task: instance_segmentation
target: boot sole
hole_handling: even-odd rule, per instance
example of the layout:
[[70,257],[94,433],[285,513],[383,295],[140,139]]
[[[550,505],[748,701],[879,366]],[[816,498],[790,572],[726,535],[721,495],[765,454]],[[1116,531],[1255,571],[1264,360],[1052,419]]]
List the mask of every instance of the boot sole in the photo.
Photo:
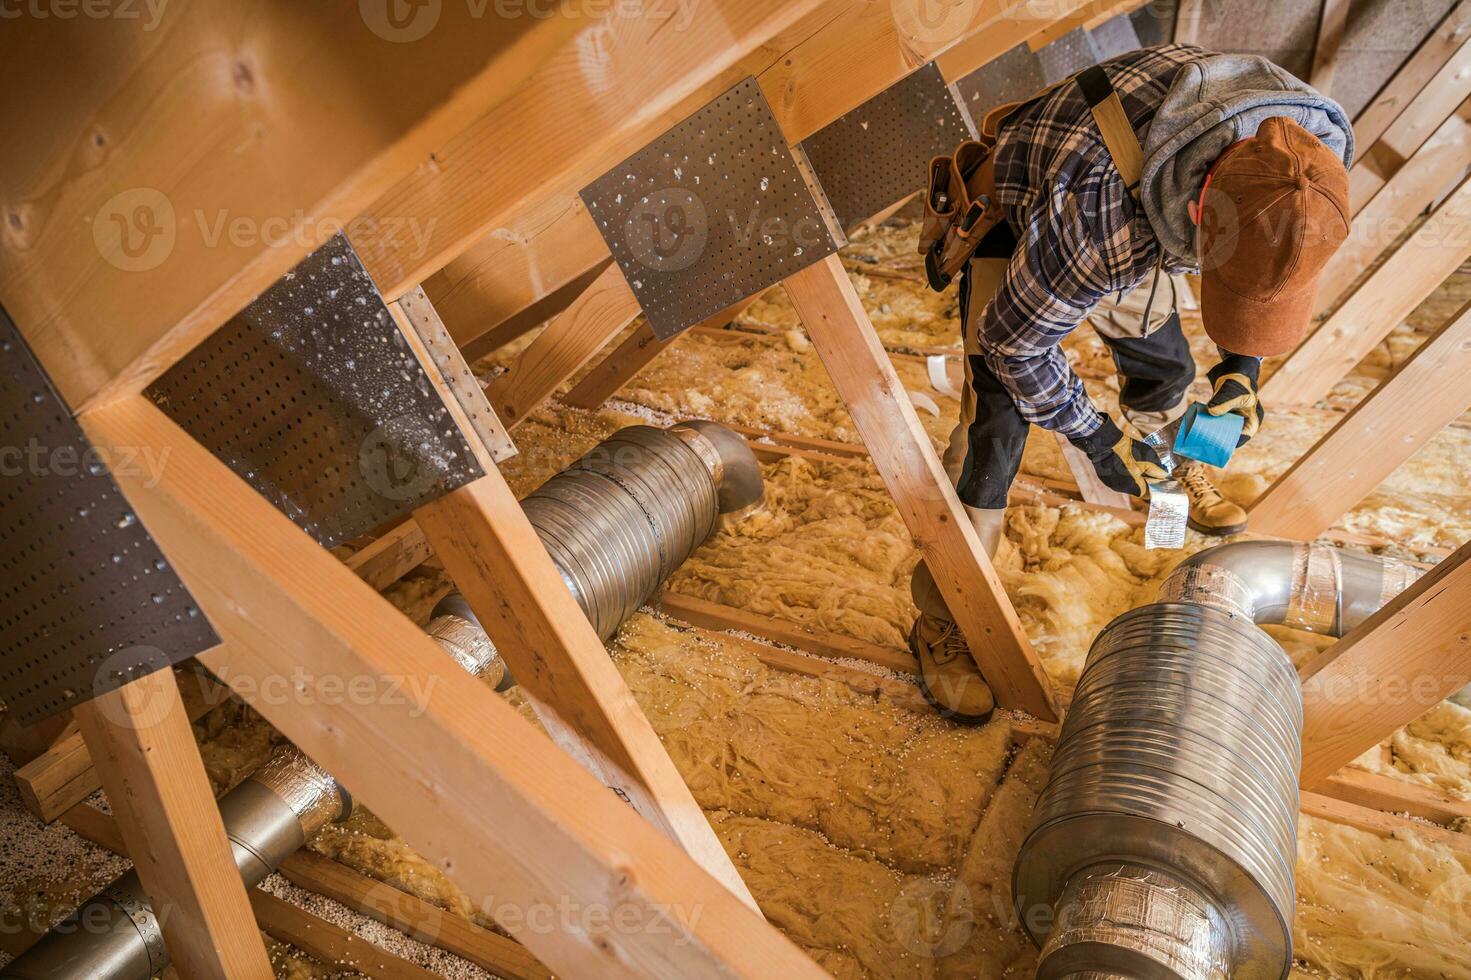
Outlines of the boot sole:
[[940,715],[948,720],[967,726],[980,726],[989,722],[994,714],[994,708],[982,715],[969,715],[950,708],[939,702],[932,694],[924,680],[922,675],[917,674],[916,678],[918,686],[923,697]]
[[1192,518],[1187,518],[1187,526],[1199,533],[1209,536],[1226,536],[1243,532],[1247,529],[1247,521],[1235,525],[1217,526],[1210,526],[1199,523]]

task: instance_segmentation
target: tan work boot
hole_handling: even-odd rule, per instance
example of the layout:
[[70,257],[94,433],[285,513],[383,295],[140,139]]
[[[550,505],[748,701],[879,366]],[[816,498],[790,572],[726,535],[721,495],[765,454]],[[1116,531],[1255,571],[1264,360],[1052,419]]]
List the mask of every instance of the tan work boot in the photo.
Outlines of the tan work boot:
[[1190,463],[1177,470],[1174,475],[1189,496],[1188,526],[1203,534],[1221,536],[1239,533],[1247,528],[1248,517],[1244,509],[1223,497],[1212,482],[1205,464]]
[[926,699],[943,716],[961,724],[980,725],[990,720],[995,704],[991,690],[978,668],[958,627],[953,621],[921,613],[916,620],[909,636],[910,647],[919,661],[919,686]]

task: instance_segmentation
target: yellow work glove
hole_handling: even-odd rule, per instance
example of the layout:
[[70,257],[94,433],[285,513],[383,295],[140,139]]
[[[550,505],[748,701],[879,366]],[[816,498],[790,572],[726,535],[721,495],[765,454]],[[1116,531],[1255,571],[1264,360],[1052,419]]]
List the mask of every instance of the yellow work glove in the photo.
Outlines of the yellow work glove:
[[1168,474],[1155,450],[1151,446],[1124,433],[1111,419],[1105,418],[1099,429],[1089,436],[1071,439],[1073,443],[1088,456],[1102,482],[1112,490],[1140,497],[1148,497],[1148,483],[1168,479]]
[[1244,422],[1237,446],[1244,445],[1259,429],[1264,417],[1264,411],[1258,397],[1258,379],[1261,362],[1259,358],[1223,353],[1222,361],[1206,374],[1213,387],[1213,393],[1206,405],[1207,412],[1214,417],[1234,413],[1243,416]]

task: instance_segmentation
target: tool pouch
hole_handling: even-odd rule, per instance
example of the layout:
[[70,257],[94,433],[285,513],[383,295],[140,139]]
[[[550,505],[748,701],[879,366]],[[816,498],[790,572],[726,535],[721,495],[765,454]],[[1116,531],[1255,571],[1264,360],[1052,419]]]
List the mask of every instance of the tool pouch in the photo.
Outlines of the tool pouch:
[[995,142],[964,141],[951,155],[934,157],[929,168],[929,180],[925,195],[925,214],[920,237],[920,251],[925,257],[926,274],[931,288],[942,292],[965,265],[981,239],[1000,219],[1000,209],[993,204],[995,174],[992,150]]

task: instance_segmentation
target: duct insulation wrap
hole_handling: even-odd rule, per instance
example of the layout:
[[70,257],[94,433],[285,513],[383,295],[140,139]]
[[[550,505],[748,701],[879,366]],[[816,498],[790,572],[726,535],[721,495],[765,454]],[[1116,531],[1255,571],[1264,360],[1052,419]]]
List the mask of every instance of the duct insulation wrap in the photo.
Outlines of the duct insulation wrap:
[[[81,906],[13,962],[0,969],[0,977],[21,980],[148,980],[170,964],[158,918],[135,871],[129,870]],[[220,811],[238,870],[248,889],[260,883],[285,859],[328,822],[345,819],[352,809],[349,797],[332,778],[292,745],[282,744],[262,767],[220,799]]]
[[522,501],[526,513],[569,588],[601,637],[607,640],[714,531],[721,513],[736,513],[762,499],[760,467],[741,436],[714,422],[680,423],[665,430],[639,425],[619,430]]
[[1158,603],[1126,612],[1103,630],[1092,647],[1061,733],[1049,778],[1015,867],[1014,894],[1022,921],[1043,948],[1037,976],[1046,980],[1095,969],[1135,978],[1279,980],[1290,968],[1302,699],[1297,673],[1281,647],[1249,619],[1206,604]]

